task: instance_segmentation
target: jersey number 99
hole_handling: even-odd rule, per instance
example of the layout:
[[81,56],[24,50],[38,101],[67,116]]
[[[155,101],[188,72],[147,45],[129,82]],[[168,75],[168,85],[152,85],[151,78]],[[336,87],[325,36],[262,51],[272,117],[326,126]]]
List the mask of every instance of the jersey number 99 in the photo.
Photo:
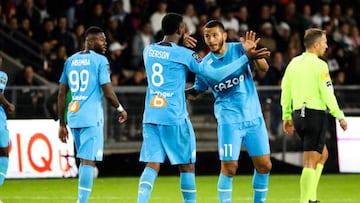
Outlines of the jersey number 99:
[[81,70],[80,72],[76,70],[72,70],[69,74],[69,80],[71,92],[76,92],[78,91],[83,92],[87,89],[89,80],[89,74],[88,70]]

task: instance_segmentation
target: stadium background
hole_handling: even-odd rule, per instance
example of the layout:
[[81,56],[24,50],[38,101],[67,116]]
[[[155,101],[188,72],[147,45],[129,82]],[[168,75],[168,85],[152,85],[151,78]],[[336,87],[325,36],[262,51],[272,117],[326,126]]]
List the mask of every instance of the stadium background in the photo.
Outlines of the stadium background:
[[[56,100],[57,82],[64,62],[69,55],[83,48],[82,37],[84,29],[91,25],[98,25],[106,31],[109,49],[106,54],[112,65],[112,82],[119,97],[129,112],[129,120],[125,125],[115,126],[112,109],[106,103],[106,155],[103,163],[99,163],[100,175],[106,176],[123,175],[139,175],[143,165],[138,163],[138,153],[141,143],[141,120],[146,80],[141,57],[142,49],[146,43],[161,40],[162,34],[158,30],[161,14],[158,9],[161,4],[164,12],[177,12],[183,14],[199,43],[194,50],[203,55],[208,51],[201,39],[201,28],[209,19],[219,19],[225,24],[229,35],[229,41],[235,41],[247,30],[255,30],[262,39],[262,46],[267,47],[273,52],[269,60],[270,70],[266,75],[253,71],[268,128],[274,163],[273,173],[299,173],[300,167],[295,164],[301,161],[300,144],[296,136],[286,138],[281,131],[279,96],[280,91],[279,84],[284,69],[291,58],[303,51],[301,38],[306,28],[316,26],[328,31],[329,48],[324,58],[328,63],[339,102],[347,115],[359,116],[359,78],[360,74],[359,55],[360,37],[358,32],[360,20],[359,12],[360,1],[339,0],[303,1],[272,0],[264,1],[228,0],[224,1],[206,0],[191,1],[187,0],[128,0],[118,1],[106,0],[102,1],[90,0],[86,1],[2,0],[0,4],[0,55],[3,59],[2,67],[9,75],[10,81],[5,95],[16,104],[17,110],[14,115],[9,115],[10,119],[56,119],[54,104]],[[197,172],[201,174],[217,174],[219,167],[216,150],[216,123],[212,114],[212,96],[208,94],[198,101],[189,102],[189,110],[198,140],[198,159]],[[327,137],[330,154],[329,160],[325,168],[325,173],[338,173],[337,147],[334,120],[329,116],[330,126]],[[244,152],[240,161],[239,173],[252,173],[252,167],[248,155]],[[170,175],[176,173],[173,167],[165,164],[161,173]],[[293,165],[284,164],[285,156],[290,156]],[[194,75],[189,75],[188,86],[192,84]]]

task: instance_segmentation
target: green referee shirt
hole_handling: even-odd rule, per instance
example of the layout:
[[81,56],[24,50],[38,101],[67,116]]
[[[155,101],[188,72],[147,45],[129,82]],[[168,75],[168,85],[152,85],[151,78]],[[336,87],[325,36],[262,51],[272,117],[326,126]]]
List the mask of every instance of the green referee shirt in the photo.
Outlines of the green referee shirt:
[[293,58],[288,65],[282,80],[281,88],[282,90],[281,95],[282,117],[283,120],[292,120],[291,111],[300,109],[305,102],[307,109],[324,110],[329,109],[331,115],[338,119],[344,118],[344,114],[339,108],[334,92],[327,64],[316,55],[308,52],[305,52],[299,56]]

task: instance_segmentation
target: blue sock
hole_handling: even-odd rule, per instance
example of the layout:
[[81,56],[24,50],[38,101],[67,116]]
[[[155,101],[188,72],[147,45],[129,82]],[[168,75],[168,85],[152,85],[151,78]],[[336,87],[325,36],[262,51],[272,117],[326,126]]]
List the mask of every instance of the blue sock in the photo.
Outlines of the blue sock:
[[89,165],[80,165],[79,174],[79,178],[78,197],[78,203],[87,203],[92,189],[93,183],[94,167]]
[[2,186],[4,182],[8,167],[9,159],[8,157],[4,156],[0,156],[0,186]]
[[184,203],[195,203],[196,201],[196,191],[195,174],[193,173],[185,172],[181,172],[183,173],[180,173],[180,184],[182,195],[183,195]]
[[261,174],[259,173],[255,170],[254,172],[252,186],[253,184],[254,192],[254,203],[262,203],[266,202],[267,193],[268,189],[269,177],[269,173],[265,174]]
[[145,167],[145,168],[140,178],[139,186],[138,191],[138,197],[137,202],[140,203],[147,203],[149,200],[154,183],[155,180],[157,176],[157,172],[153,169],[149,167]]
[[233,178],[231,177],[226,176],[222,174],[219,175],[218,184],[218,194],[220,203],[225,203],[229,202],[231,203],[232,201],[232,184]]

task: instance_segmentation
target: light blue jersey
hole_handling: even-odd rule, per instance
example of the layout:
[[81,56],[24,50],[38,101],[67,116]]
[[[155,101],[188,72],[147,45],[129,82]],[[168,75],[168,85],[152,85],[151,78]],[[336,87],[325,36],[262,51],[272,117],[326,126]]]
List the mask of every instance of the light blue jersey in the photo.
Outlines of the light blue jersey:
[[[0,104],[0,147],[7,147],[9,144],[9,134],[6,123],[7,121],[6,111],[2,104]],[[2,71],[0,71],[0,90],[3,95],[4,95],[6,86],[8,81],[8,77],[6,73]]]
[[[211,88],[215,99],[214,111],[218,124],[226,124],[241,123],[248,126],[250,122],[254,121],[263,116],[262,115],[261,107],[249,64],[247,63],[241,67],[237,67],[238,70],[220,82],[197,75],[194,87],[197,90],[204,91],[209,87]],[[245,51],[240,43],[227,43],[227,50],[223,55],[217,56],[210,52],[203,60],[203,62],[211,65],[215,68],[219,68],[232,62],[245,54]]]
[[[218,148],[220,160],[238,160],[242,144],[244,144],[250,156],[261,156],[270,153],[267,131],[265,125],[257,92],[253,79],[249,64],[246,64],[241,67],[237,67],[239,70],[219,82],[197,75],[194,87],[196,90],[205,91],[209,86],[211,89],[215,98],[214,111],[218,124]],[[245,51],[240,43],[227,43],[227,48],[225,53],[221,56],[216,56],[210,52],[202,61],[210,64],[216,68],[221,67],[230,63],[245,54]]]
[[[6,86],[8,81],[8,77],[6,73],[2,71],[0,71],[0,90],[4,96]],[[5,120],[6,122],[6,114],[5,109],[4,109],[2,104],[0,104],[1,105],[0,110],[0,121],[1,121]]]
[[[216,81],[219,81],[232,73],[236,71],[237,66],[224,66],[219,69],[213,68],[211,64],[203,63],[199,55],[188,49],[177,45],[175,43],[161,42],[159,43],[152,44],[145,48],[143,53],[147,76],[148,86],[145,101],[145,108],[143,120],[144,123],[160,124],[165,125],[175,125],[182,124],[188,116],[186,108],[185,95],[184,90],[188,70],[198,74],[201,74]],[[249,60],[245,54],[241,57],[238,57],[234,64],[240,65],[245,63]]]
[[71,56],[65,63],[62,75],[60,79],[60,83],[68,85],[71,92],[72,100],[68,107],[68,112],[67,116],[68,120],[68,124],[70,128],[78,128],[103,125],[103,117],[102,94],[102,84],[111,83],[109,71],[109,63],[106,57],[93,51],[88,51],[86,52],[79,52]]
[[[7,75],[4,71],[0,71],[0,90],[3,95],[5,94],[5,90],[7,83],[8,79]],[[5,112],[4,108],[0,108],[0,113],[2,110],[5,114]],[[3,107],[2,104],[1,105],[0,103],[1,107]],[[5,118],[6,120],[6,117]]]

